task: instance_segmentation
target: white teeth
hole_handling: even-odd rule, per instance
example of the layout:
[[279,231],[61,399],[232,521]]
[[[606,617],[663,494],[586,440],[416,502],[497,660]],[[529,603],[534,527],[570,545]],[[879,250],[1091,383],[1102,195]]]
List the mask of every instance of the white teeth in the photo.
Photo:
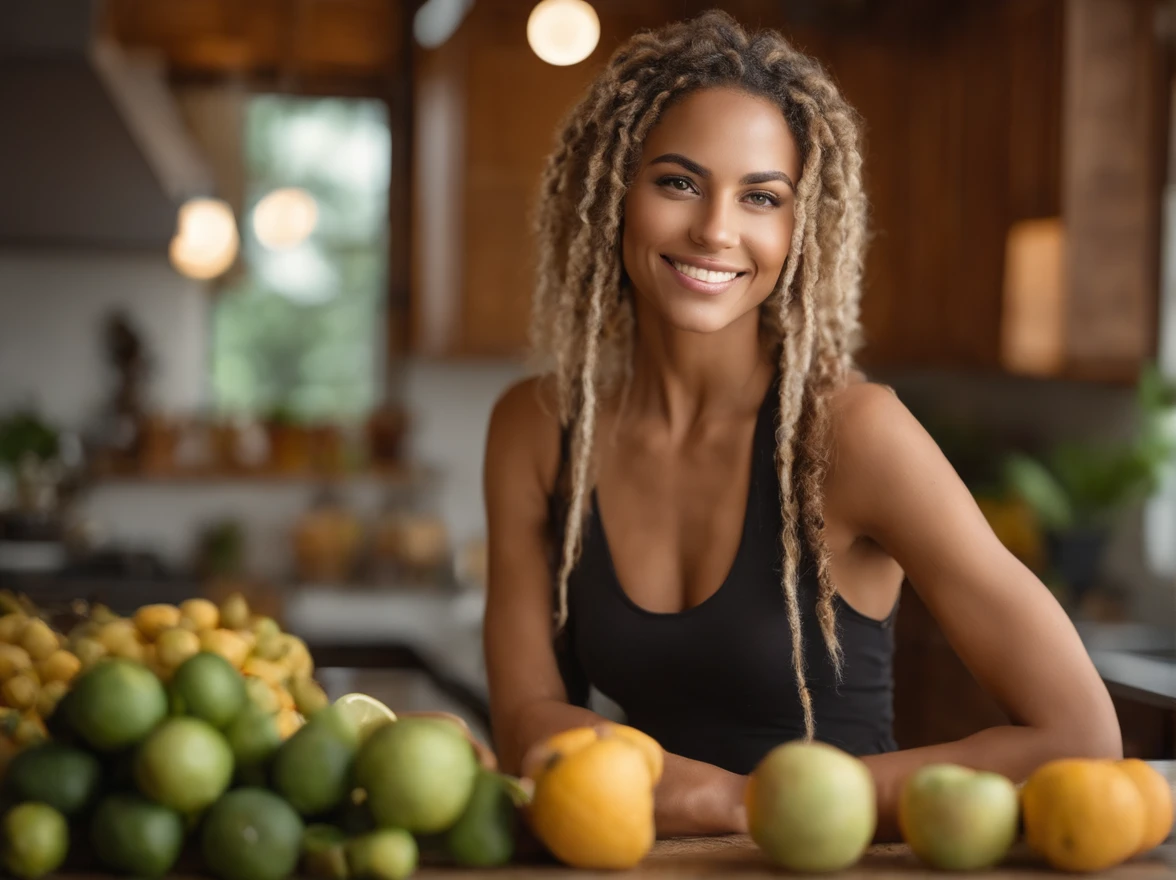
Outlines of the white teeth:
[[730,281],[737,277],[738,273],[734,272],[718,272],[708,270],[671,260],[670,261],[674,268],[683,274],[701,281],[711,283],[720,283]]

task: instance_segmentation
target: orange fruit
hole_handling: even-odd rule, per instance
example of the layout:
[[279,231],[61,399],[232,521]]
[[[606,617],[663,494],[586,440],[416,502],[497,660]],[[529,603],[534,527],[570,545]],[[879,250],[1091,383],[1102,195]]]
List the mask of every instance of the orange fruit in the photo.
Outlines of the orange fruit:
[[656,741],[647,734],[635,728],[614,723],[606,728],[609,734],[622,738],[636,746],[641,750],[649,768],[652,780],[655,785],[660,781],[664,767],[664,751]]
[[1165,840],[1172,829],[1174,818],[1173,792],[1170,784],[1165,777],[1142,760],[1136,759],[1126,759],[1117,763],[1117,767],[1131,778],[1144,802],[1146,815],[1143,839],[1137,852],[1141,853],[1151,850]]
[[529,815],[533,831],[556,858],[575,868],[620,869],[636,866],[649,851],[655,839],[653,790],[661,770],[661,749],[653,740],[637,731],[621,732],[621,726],[610,724],[563,731],[546,740],[528,763],[535,786]]
[[1144,840],[1147,818],[1145,802],[1131,776],[1111,761],[1086,759],[1058,759],[1037,769],[1026,782],[1021,793],[1022,814],[1027,842],[1054,867],[1063,871],[1085,872],[1106,870],[1126,860],[1138,852]]

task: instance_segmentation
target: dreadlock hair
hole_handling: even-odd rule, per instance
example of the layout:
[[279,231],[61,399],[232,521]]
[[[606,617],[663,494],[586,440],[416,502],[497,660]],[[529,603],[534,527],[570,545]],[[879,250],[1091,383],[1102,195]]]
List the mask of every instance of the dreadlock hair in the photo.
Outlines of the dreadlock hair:
[[748,33],[727,13],[712,10],[693,20],[638,33],[621,46],[563,123],[543,173],[536,222],[539,257],[530,331],[532,351],[553,375],[561,425],[571,429],[569,512],[559,559],[557,631],[567,623],[567,580],[579,556],[598,401],[618,389],[627,390],[633,351],[633,306],[622,265],[621,241],[623,198],[638,168],[644,139],[667,107],[691,92],[708,87],[733,87],[777,103],[800,149],[802,163],[790,252],[776,287],[761,307],[760,326],[780,360],[779,419],[774,432],[782,511],[783,591],[792,638],[792,658],[808,740],[814,736],[813,708],[805,674],[797,585],[802,541],[814,558],[819,584],[817,616],[833,668],[840,678],[842,655],[836,629],[828,550],[824,538],[822,486],[828,463],[829,397],[846,382],[860,338],[859,305],[867,210],[862,181],[859,119],[822,67],[773,30]]

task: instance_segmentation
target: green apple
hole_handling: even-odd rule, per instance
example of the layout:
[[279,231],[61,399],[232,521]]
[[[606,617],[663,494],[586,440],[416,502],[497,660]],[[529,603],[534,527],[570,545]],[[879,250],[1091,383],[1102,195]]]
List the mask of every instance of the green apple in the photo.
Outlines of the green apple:
[[776,747],[764,757],[750,777],[745,794],[750,836],[773,863],[789,870],[810,873],[838,871],[856,864],[870,843],[876,830],[876,797],[872,774],[862,761],[828,744],[795,742]]
[[928,864],[939,869],[962,871],[990,867],[1002,861],[1018,834],[1019,803],[1016,788],[1008,778],[996,773],[977,771],[954,764],[931,764],[920,769],[905,780],[900,799],[899,818],[903,836],[915,855]]

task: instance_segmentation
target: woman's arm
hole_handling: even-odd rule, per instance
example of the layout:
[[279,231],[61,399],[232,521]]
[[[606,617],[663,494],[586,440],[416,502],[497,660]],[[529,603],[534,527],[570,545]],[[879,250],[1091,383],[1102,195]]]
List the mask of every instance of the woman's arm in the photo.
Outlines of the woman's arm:
[[[518,773],[529,749],[559,730],[605,722],[600,715],[569,704],[552,645],[552,585],[547,559],[548,500],[558,467],[558,427],[550,407],[541,406],[539,382],[531,379],[511,388],[496,405],[490,421],[485,462],[484,485],[487,512],[489,566],[484,641],[494,739],[500,763],[507,772]],[[746,830],[741,804],[744,778],[707,764],[667,754],[663,776],[654,799],[659,835],[711,834]]]
[[874,541],[897,561],[963,662],[1016,725],[988,729],[959,741],[866,758],[878,784],[880,837],[896,835],[896,802],[904,777],[927,763],[946,761],[999,772],[1019,782],[1042,763],[1059,756],[1121,757],[1121,741],[1117,718],[1110,697],[1067,615],[1040,580],[998,541],[969,492],[935,443],[892,392],[877,385],[862,384],[845,389],[834,404],[835,456],[828,500],[856,533]]

